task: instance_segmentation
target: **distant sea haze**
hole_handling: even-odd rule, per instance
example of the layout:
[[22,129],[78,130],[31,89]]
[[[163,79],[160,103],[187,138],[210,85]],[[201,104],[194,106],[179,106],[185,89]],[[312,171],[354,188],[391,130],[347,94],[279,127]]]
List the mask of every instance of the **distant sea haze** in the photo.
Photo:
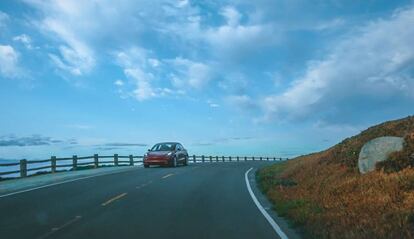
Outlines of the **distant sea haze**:
[[19,160],[17,159],[10,159],[0,158],[0,163],[10,163],[19,162]]

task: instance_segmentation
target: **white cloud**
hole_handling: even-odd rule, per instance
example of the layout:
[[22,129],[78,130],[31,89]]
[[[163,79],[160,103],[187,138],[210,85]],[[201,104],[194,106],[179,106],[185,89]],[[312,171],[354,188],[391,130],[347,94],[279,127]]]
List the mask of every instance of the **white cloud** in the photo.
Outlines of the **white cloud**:
[[67,71],[73,75],[78,76],[83,75],[86,73],[90,72],[95,65],[95,60],[93,51],[83,42],[79,39],[77,37],[75,33],[61,22],[53,19],[47,19],[42,22],[42,28],[47,31],[50,31],[56,34],[60,39],[66,43],[59,46],[59,55],[55,54],[50,54],[52,60],[56,65],[56,66],[62,70]]
[[181,7],[180,8],[187,6],[189,3],[189,1],[188,0],[178,0],[177,3],[177,7]]
[[208,105],[212,108],[216,108],[220,107],[220,105],[215,103],[211,103]]
[[[162,37],[166,36],[169,41],[168,45],[179,50],[184,57],[176,57],[179,72],[175,72],[176,79],[175,84],[180,81],[195,89],[200,89],[207,85],[211,78],[211,65],[206,61],[199,61],[189,60],[203,51],[208,51],[225,58],[237,58],[243,53],[243,57],[259,48],[273,43],[275,33],[268,25],[241,23],[242,20],[248,20],[247,16],[243,16],[235,7],[227,6],[220,9],[220,13],[226,21],[223,25],[210,27],[200,9],[196,4],[190,4],[188,0],[176,1],[160,1],[155,2],[136,1],[108,2],[104,1],[80,3],[76,1],[66,0],[57,1],[23,0],[39,12],[40,19],[31,20],[41,31],[56,43],[51,45],[48,55],[57,68],[74,76],[83,76],[91,72],[97,64],[99,57],[104,56],[115,48],[126,48],[137,45],[136,39],[141,39],[143,34],[158,34]],[[151,72],[152,70],[146,67],[165,69],[164,61],[150,54],[145,63],[140,64],[142,72]],[[153,82],[144,84],[148,88]]]
[[[153,54],[149,51],[138,47],[134,47],[116,52],[114,54],[117,64],[121,66],[126,77],[131,81],[134,88],[130,94],[133,97],[139,101],[147,100],[156,97],[166,96],[176,94],[180,94],[182,92],[174,91],[166,87],[154,87],[153,85],[155,81],[160,80],[155,76],[158,72],[158,67],[161,63],[155,58],[150,56]],[[118,80],[114,83],[119,87],[127,87],[123,81]],[[124,96],[120,96],[125,98],[125,91],[119,88],[119,92]]]
[[207,38],[212,44],[221,48],[233,48],[234,44],[237,46],[243,45],[247,46],[251,43],[255,42],[259,43],[263,41],[262,37],[266,34],[265,31],[264,26],[259,25],[247,26],[238,25],[234,26],[230,25],[224,25],[217,28],[210,29],[207,33]]
[[147,64],[147,56],[149,53],[148,51],[142,48],[138,47],[135,46],[128,49],[124,49],[120,51],[115,52],[114,54],[116,62],[120,65],[124,67],[129,68],[138,66],[145,67]]
[[308,28],[320,31],[334,29],[338,28],[344,25],[345,25],[346,21],[342,18],[335,18],[335,19],[328,21],[321,22],[316,24],[312,24],[314,25]]
[[137,68],[130,68],[124,69],[124,72],[127,77],[131,79],[135,80],[136,85],[136,89],[133,92],[136,99],[140,101],[148,99],[156,96],[156,94],[153,89],[150,83],[150,82],[153,78],[153,76],[151,73],[147,73],[143,71],[140,67],[135,67]]
[[[166,70],[170,63],[174,65],[175,60],[159,60],[154,57],[151,51],[136,46],[129,48],[114,52],[113,55],[117,64],[121,67],[128,81],[117,80],[113,83],[118,87],[118,92],[120,93],[122,98],[132,97],[140,101],[148,100],[157,97],[180,97],[186,93],[183,89],[172,89],[166,86],[169,83],[170,83],[177,88],[181,88],[189,84],[194,84],[196,80],[189,78],[188,82],[179,79],[174,73],[169,73],[165,78],[164,75]],[[183,60],[181,63],[185,65],[180,68],[184,71],[177,74],[185,73],[186,76],[191,76],[195,73],[187,68],[192,68],[192,62],[188,60]],[[202,73],[203,73],[202,69],[194,67]],[[167,82],[169,78],[171,82]],[[133,89],[131,91],[131,85]],[[194,64],[198,66],[195,62]]]
[[240,20],[242,17],[242,16],[234,7],[228,6],[226,7],[224,7],[221,12],[221,15],[225,17],[229,26],[235,26],[239,25]]
[[213,108],[217,108],[221,106],[220,105],[211,100],[207,100],[207,105],[208,103],[209,107]]
[[22,73],[20,68],[18,66],[19,55],[17,51],[15,51],[13,47],[9,45],[0,45],[0,73],[5,77],[12,78],[21,76]]
[[221,58],[230,59],[238,59],[240,56],[245,57],[248,55],[254,54],[256,50],[267,46],[271,46],[279,43],[279,33],[276,31],[274,26],[267,24],[255,24],[249,23],[245,24],[241,24],[242,15],[235,7],[228,6],[221,9],[221,15],[225,17],[226,20],[226,24],[216,27],[212,27],[208,28],[202,32],[203,36],[213,49],[215,54]]
[[[224,18],[224,24],[218,25],[209,23],[209,17],[203,16],[197,7],[192,7],[189,3],[185,9],[169,7],[164,8],[166,18],[158,19],[158,23],[155,24],[155,29],[164,34],[176,44],[178,48],[193,55],[200,50],[207,51],[218,60],[225,64],[231,64],[243,58],[250,58],[259,51],[257,50],[266,47],[273,46],[280,43],[280,34],[276,27],[270,23],[256,22],[249,21],[249,15],[243,15],[235,6],[226,6],[222,7],[214,5],[219,8],[219,14]],[[171,22],[167,19],[175,19]]]
[[183,87],[187,85],[195,89],[200,89],[204,87],[208,84],[212,77],[212,70],[207,64],[200,62],[193,61],[182,57],[178,57],[172,60],[167,60],[168,63],[171,63],[179,75],[179,76],[174,74],[171,76],[171,80],[174,85],[179,88]]
[[31,38],[27,35],[26,34],[23,34],[13,37],[13,40],[16,41],[20,42],[28,49],[33,49],[32,42]]
[[225,91],[230,92],[233,94],[243,94],[248,90],[249,82],[246,76],[243,74],[239,72],[233,72],[226,74],[222,80],[218,82],[218,87]]
[[385,110],[397,110],[404,105],[414,104],[414,47],[413,43],[414,35],[414,8],[396,12],[389,20],[378,20],[358,29],[338,43],[331,53],[322,60],[311,62],[304,76],[293,82],[289,88],[281,94],[269,95],[263,101],[263,106],[266,113],[266,118],[288,119],[298,119],[316,117],[328,122],[333,120],[346,122],[362,117],[358,114],[370,114]]
[[227,97],[226,99],[229,104],[230,102],[230,105],[234,106],[243,111],[248,110],[246,111],[250,111],[257,108],[257,104],[250,96],[246,95],[242,94],[244,95],[232,95]]
[[154,58],[149,58],[151,59],[148,59],[149,64],[153,67],[157,67],[160,66],[160,61]]
[[117,86],[123,86],[124,84],[125,83],[121,80],[117,80],[113,83]]
[[[152,31],[161,31],[165,26],[173,23],[172,18],[179,17],[187,8],[191,8],[187,1],[158,0],[150,1],[83,1],[61,0],[57,1],[51,0],[23,0],[30,6],[38,11],[40,19],[32,19],[32,23],[36,26],[45,34],[55,41],[58,46],[57,52],[49,52],[52,56],[51,58],[58,68],[77,76],[82,76],[92,71],[98,62],[99,57],[104,56],[115,48],[126,48],[130,46],[136,45],[136,40],[141,38],[142,35]],[[150,64],[155,67],[159,66],[156,59],[149,59]],[[179,19],[186,19],[185,15]],[[168,9],[174,9],[170,13]]]
[[[126,29],[119,26],[127,25],[124,21],[121,25],[122,20],[128,21],[131,17],[128,13],[127,9],[131,9],[128,2],[123,5],[120,2],[118,8],[113,8],[112,4],[108,2],[82,2],[67,0],[56,1],[50,0],[45,1],[37,0],[23,0],[28,4],[40,12],[41,19],[32,19],[32,23],[37,27],[45,34],[55,41],[58,46],[57,52],[49,52],[52,60],[60,70],[66,71],[75,76],[82,76],[92,71],[96,64],[97,52],[97,46],[100,41],[117,38],[118,34],[113,31],[116,29]],[[133,29],[129,28],[130,32]]]

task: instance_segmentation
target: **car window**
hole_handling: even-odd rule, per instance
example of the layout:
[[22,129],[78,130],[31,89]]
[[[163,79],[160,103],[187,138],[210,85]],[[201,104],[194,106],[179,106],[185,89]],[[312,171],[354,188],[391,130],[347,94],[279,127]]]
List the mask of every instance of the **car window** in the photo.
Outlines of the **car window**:
[[152,149],[150,150],[153,151],[171,151],[175,149],[175,145],[171,143],[160,143],[162,144],[158,144],[154,145]]

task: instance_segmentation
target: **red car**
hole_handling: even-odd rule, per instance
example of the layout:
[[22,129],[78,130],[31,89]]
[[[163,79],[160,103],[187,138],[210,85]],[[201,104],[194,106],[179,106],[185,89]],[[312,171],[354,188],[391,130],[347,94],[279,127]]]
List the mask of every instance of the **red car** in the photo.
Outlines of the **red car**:
[[188,165],[188,155],[187,151],[180,143],[174,142],[165,142],[156,144],[150,149],[148,151],[144,156],[143,164],[146,169],[151,165],[163,165],[168,166],[175,167],[179,164]]

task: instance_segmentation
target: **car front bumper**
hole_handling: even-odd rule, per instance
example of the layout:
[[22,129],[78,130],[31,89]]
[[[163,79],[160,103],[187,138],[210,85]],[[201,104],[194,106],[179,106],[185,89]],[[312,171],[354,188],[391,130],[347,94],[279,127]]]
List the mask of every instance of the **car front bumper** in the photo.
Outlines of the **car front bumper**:
[[143,165],[169,165],[172,159],[168,157],[169,158],[148,158],[144,159],[143,163],[145,164]]

